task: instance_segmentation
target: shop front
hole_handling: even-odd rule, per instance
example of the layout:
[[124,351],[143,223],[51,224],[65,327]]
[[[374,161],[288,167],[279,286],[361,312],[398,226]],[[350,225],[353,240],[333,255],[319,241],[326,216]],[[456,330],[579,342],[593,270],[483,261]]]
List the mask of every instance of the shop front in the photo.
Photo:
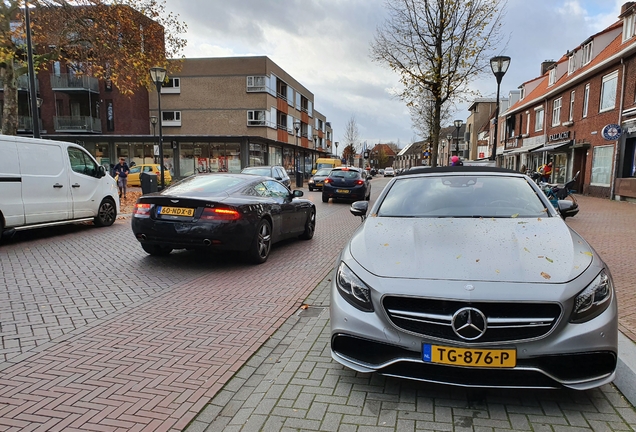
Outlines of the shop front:
[[623,133],[619,141],[619,155],[617,177],[615,181],[614,198],[620,200],[636,200],[636,119],[624,123],[622,129]]

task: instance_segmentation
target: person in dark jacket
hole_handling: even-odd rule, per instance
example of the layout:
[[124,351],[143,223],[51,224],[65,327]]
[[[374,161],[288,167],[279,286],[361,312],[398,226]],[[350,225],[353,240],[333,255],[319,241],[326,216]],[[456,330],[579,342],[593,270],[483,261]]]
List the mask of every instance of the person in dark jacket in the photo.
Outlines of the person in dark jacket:
[[125,161],[125,158],[121,157],[118,164],[115,166],[113,171],[118,178],[119,197],[121,198],[123,192],[123,197],[126,198],[127,180],[127,176],[129,173],[129,168]]

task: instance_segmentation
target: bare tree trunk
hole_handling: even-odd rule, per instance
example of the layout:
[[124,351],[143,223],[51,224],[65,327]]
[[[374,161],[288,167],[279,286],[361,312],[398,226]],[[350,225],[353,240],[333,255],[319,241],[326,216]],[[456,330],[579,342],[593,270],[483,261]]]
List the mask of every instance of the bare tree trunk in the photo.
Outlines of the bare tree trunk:
[[4,103],[2,121],[2,134],[7,135],[17,135],[18,113],[18,93],[14,67],[14,62],[9,61],[4,64],[3,72]]

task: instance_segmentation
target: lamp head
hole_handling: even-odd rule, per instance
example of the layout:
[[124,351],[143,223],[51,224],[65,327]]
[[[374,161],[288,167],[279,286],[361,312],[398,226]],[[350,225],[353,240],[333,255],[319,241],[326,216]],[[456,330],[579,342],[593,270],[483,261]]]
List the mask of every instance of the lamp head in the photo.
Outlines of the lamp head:
[[461,120],[455,120],[454,123],[455,128],[461,128],[462,124],[463,126],[463,121]]
[[497,79],[498,84],[499,83],[507,71],[510,64],[511,57],[506,56],[498,56],[490,59],[490,65],[493,73]]
[[154,83],[158,85],[163,83],[165,79],[166,75],[166,69],[162,67],[152,67],[151,69],[150,67],[150,72],[151,78]]
[[158,121],[158,117],[156,116],[150,116],[150,121],[152,125],[156,125]]
[[447,140],[450,142],[452,139],[453,138],[452,134],[448,133],[450,134],[447,134]]
[[301,125],[300,121],[294,121],[293,126],[294,124],[295,131],[296,129],[297,133],[300,128],[300,124]]

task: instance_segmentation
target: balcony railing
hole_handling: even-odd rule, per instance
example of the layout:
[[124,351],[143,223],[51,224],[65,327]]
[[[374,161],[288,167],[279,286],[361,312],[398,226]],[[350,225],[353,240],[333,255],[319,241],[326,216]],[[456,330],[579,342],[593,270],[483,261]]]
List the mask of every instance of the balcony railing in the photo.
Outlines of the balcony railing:
[[[17,82],[17,89],[20,91],[28,91],[29,87],[29,79],[28,75],[24,74],[19,76],[18,76],[16,80]],[[0,77],[0,91],[4,91],[4,79]],[[36,78],[35,84],[36,90],[36,92],[39,92],[39,83]]]
[[99,93],[99,83],[97,78],[85,75],[61,74],[57,75],[52,73],[51,78],[51,86],[53,91],[90,91],[95,93]]
[[[20,131],[31,131],[33,130],[33,126],[32,117],[30,116],[18,116],[18,121],[17,130]],[[39,120],[39,126],[40,132],[42,129],[42,123],[41,119],[37,119]],[[1,123],[1,119],[0,117],[0,121]]]
[[88,116],[54,116],[54,126],[56,132],[85,132],[102,133],[102,128],[100,118],[95,118]]

